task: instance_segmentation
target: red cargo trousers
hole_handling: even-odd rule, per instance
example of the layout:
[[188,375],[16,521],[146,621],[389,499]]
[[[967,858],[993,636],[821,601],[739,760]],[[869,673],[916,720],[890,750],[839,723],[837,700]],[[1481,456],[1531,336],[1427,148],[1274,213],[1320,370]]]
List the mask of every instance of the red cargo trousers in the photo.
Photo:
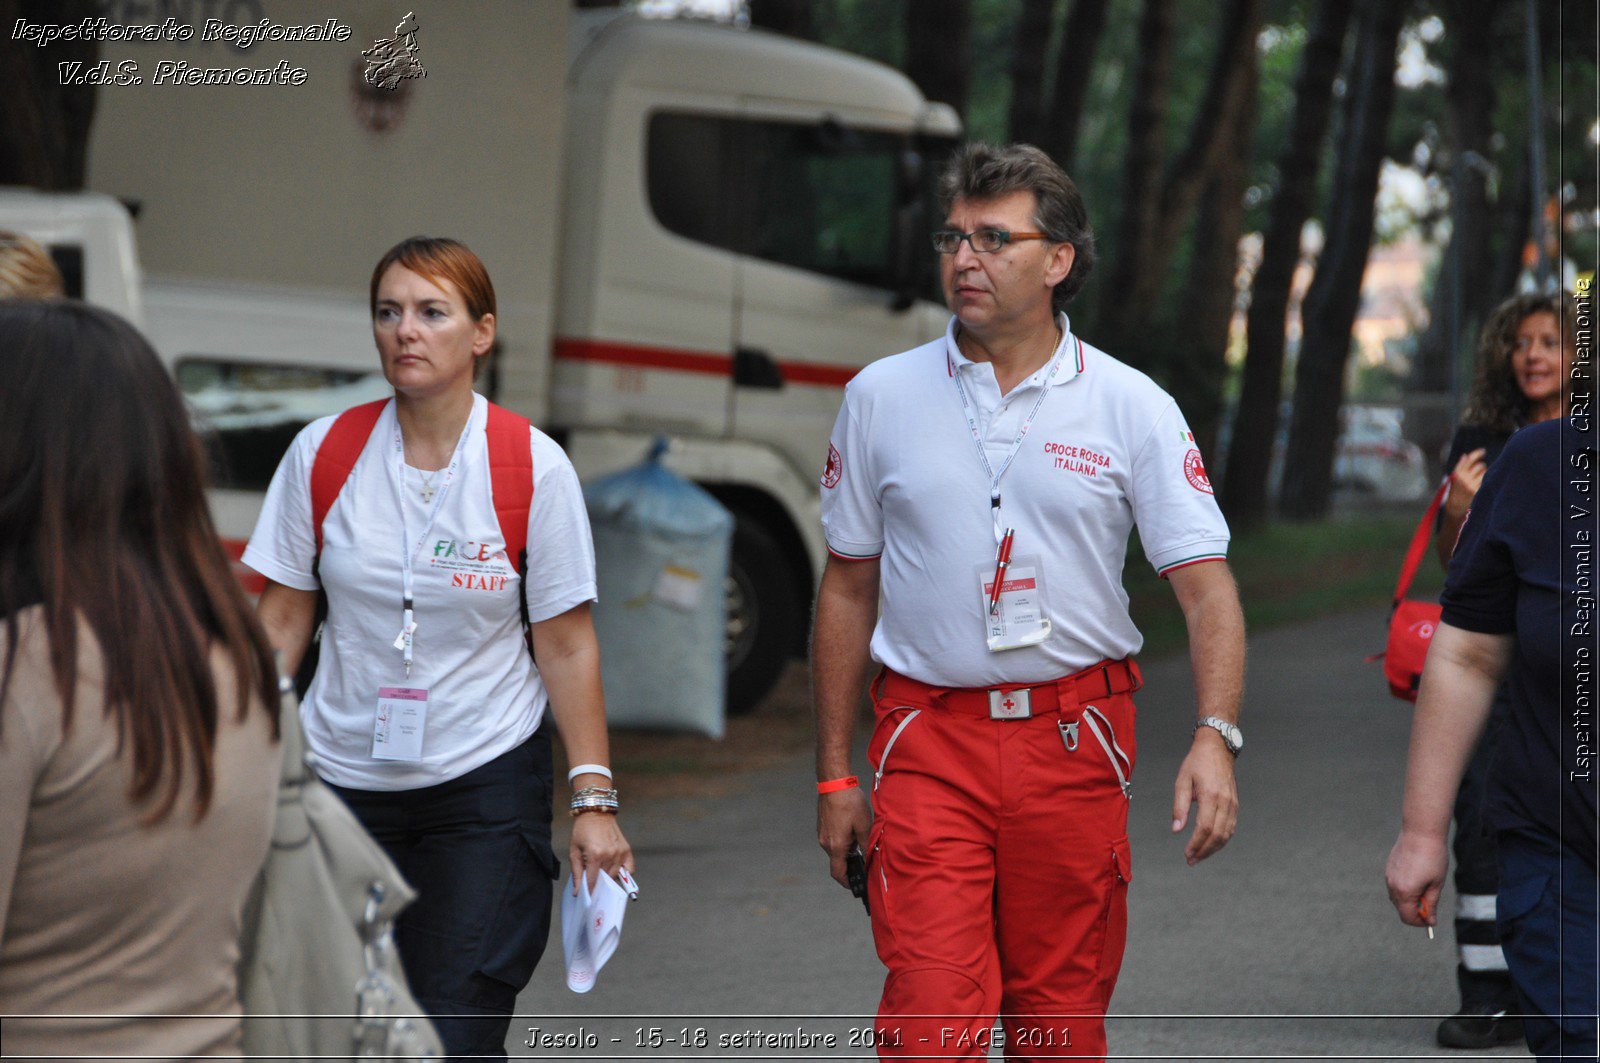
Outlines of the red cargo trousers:
[[[1127,782],[1133,770],[1137,667],[1130,661],[1104,663],[1055,683],[1020,691],[943,690],[886,671],[874,685],[876,723],[869,751],[874,811],[868,854],[869,895],[876,948],[888,970],[877,1022],[879,1056],[987,1059],[995,1016],[1002,1017],[1007,1060],[1102,1059],[1106,1051],[1104,1016],[1122,963],[1131,868],[1127,829]],[[990,710],[1015,712],[1025,696],[1033,715],[1019,719],[993,719]]]

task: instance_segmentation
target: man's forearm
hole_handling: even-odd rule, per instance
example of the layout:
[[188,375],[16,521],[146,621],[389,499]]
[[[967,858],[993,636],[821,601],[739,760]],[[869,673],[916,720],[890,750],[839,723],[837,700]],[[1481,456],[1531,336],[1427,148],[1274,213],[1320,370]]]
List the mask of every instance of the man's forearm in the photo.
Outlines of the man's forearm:
[[1237,591],[1230,572],[1219,564],[1208,576],[1203,592],[1186,599],[1180,594],[1189,639],[1191,664],[1196,693],[1197,717],[1212,716],[1237,723],[1242,696],[1245,665],[1245,626]]
[[1214,716],[1233,722],[1238,721],[1242,696],[1245,665],[1245,628],[1241,609],[1235,600],[1209,603],[1202,611],[1196,623],[1190,625],[1191,664],[1196,691],[1197,717]]
[[871,670],[870,643],[877,605],[830,591],[826,584],[819,596],[811,650],[813,690],[817,732],[817,767],[819,780],[849,775],[855,717],[861,694]]

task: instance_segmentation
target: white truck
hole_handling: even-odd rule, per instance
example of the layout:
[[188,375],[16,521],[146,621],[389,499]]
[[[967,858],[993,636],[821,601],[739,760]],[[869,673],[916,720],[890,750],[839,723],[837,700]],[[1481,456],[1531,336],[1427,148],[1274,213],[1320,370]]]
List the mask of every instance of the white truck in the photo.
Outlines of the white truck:
[[[471,5],[416,2],[414,44],[425,73],[390,95],[362,83],[360,48],[393,33],[394,10],[369,2],[318,4],[317,16],[352,28],[349,41],[257,42],[248,51],[203,41],[103,44],[115,70],[179,61],[199,69],[290,63],[307,72],[298,85],[104,85],[89,154],[89,188],[138,204],[137,238],[148,280],[141,287],[131,244],[100,250],[89,230],[110,225],[114,203],[84,195],[85,244],[76,250],[62,225],[35,227],[63,257],[82,256],[86,296],[140,319],[216,441],[215,514],[223,536],[241,545],[287,441],[309,420],[383,393],[366,316],[370,264],[394,241],[417,232],[461,238],[485,258],[500,294],[500,347],[484,390],[557,436],[587,479],[638,461],[658,434],[671,440],[666,464],[712,491],[736,515],[727,636],[730,712],[751,709],[804,644],[808,610],[822,557],[817,486],[842,386],[865,362],[921,343],[944,328],[930,246],[933,170],[961,133],[953,110],[927,101],[901,73],[865,59],[760,31],[607,12],[570,12],[564,0],[486,0]],[[222,6],[244,21],[293,26],[306,8],[261,0]],[[0,225],[29,229],[27,193],[0,195]],[[110,254],[127,289],[120,302],[100,296],[101,255]],[[33,216],[72,213],[60,197],[34,196]]]

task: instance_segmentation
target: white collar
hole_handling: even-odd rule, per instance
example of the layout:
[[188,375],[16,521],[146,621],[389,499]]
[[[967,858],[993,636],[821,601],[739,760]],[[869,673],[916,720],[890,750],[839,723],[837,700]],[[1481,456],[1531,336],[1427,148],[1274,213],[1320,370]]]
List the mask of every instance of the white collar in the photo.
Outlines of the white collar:
[[[1057,324],[1061,332],[1061,339],[1050,360],[1016,387],[1024,388],[1048,385],[1053,387],[1070,381],[1085,370],[1084,344],[1070,331],[1070,321],[1065,312],[1057,312]],[[956,339],[960,321],[952,314],[945,335],[945,346],[947,357],[947,373],[952,376],[958,371],[980,364],[967,357],[961,350]]]

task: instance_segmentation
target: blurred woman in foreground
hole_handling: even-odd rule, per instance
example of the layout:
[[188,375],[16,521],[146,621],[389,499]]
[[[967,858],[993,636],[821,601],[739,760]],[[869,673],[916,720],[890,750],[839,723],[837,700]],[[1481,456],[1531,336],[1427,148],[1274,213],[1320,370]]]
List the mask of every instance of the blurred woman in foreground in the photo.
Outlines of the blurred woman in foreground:
[[80,303],[0,301],[0,346],[7,379],[0,391],[0,1011],[5,1019],[7,1054],[165,1058],[241,1054],[236,973],[243,905],[269,847],[278,778],[276,670],[265,638],[232,575],[205,508],[199,450],[182,401],[147,342],[126,322]]

